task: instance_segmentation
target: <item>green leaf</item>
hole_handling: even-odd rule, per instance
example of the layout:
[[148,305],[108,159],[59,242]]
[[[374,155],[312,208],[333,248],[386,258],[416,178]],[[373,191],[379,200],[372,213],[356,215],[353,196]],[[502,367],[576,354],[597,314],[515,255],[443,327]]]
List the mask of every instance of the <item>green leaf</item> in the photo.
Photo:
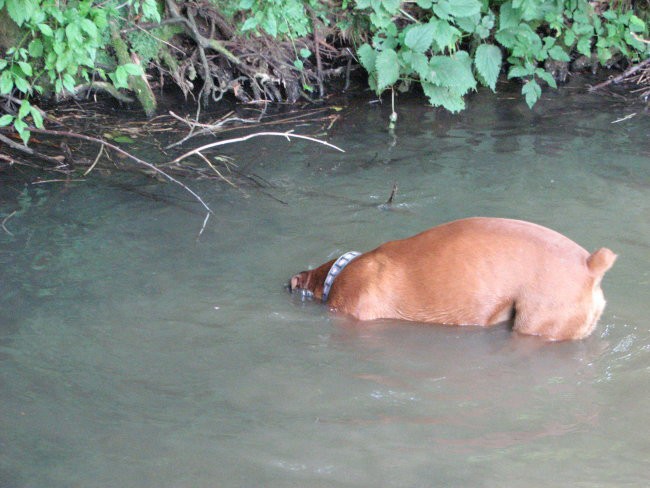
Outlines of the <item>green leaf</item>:
[[256,17],[253,16],[246,19],[244,23],[241,28],[242,32],[245,32],[249,30],[253,30],[257,28],[259,21]]
[[310,50],[306,48],[301,48],[299,52],[301,57],[305,59],[309,58],[311,55],[312,54]]
[[143,71],[140,65],[133,63],[127,63],[123,65],[122,65],[125,71],[130,75],[135,76],[139,76],[143,75]]
[[413,51],[422,53],[426,51],[430,48],[433,41],[434,31],[435,27],[430,23],[417,25],[409,29],[403,43]]
[[433,19],[429,22],[434,26],[434,39],[440,48],[442,50],[449,47],[450,48],[454,46],[456,42],[460,39],[461,33],[458,29],[445,20],[437,19]]
[[17,132],[21,133],[23,131],[27,129],[27,123],[22,120],[18,118],[17,117],[14,121],[14,128],[15,128]]
[[376,60],[377,82],[377,91],[379,92],[383,91],[386,87],[392,86],[399,78],[399,61],[396,53],[392,48],[379,53]]
[[533,72],[529,69],[523,66],[515,65],[510,68],[507,77],[509,79],[517,77],[521,78],[532,75]]
[[522,89],[522,93],[525,97],[526,102],[531,109],[541,96],[541,88],[537,82],[533,79],[525,83]]
[[375,67],[377,55],[377,53],[370,45],[366,43],[359,47],[357,54],[359,58],[359,61],[364,68],[370,73],[372,73],[375,71]]
[[[28,142],[31,134],[30,131],[25,128],[26,129],[17,130],[20,136],[23,141],[24,145],[28,145]],[[16,121],[14,125],[14,127],[16,127],[20,121]]]
[[299,59],[295,59],[293,62],[294,67],[299,70],[301,71],[304,69],[304,65],[303,61]]
[[10,114],[6,114],[1,117],[0,118],[0,127],[4,127],[9,125],[14,120],[14,116]]
[[34,12],[39,9],[38,0],[6,0],[6,4],[7,12],[12,20],[20,27],[28,20],[29,20]]
[[448,88],[437,86],[428,82],[423,82],[422,84],[423,90],[429,101],[434,106],[441,106],[453,113],[459,112],[465,108],[465,103],[463,97]]
[[481,7],[482,5],[480,1],[476,0],[453,0],[449,2],[449,6],[448,11],[452,16],[457,17],[468,17],[480,13]]
[[273,37],[277,37],[278,30],[278,26],[276,17],[272,10],[266,11],[266,17],[262,23],[262,27],[267,33]]
[[0,77],[0,94],[8,94],[12,91],[14,87],[14,83],[11,74],[11,72],[7,71],[3,71]]
[[571,59],[561,46],[555,44],[548,52],[550,57],[555,60],[565,62],[570,62]]
[[34,39],[29,43],[28,48],[29,53],[31,57],[36,58],[38,58],[42,56],[43,52],[43,45],[41,40],[39,39]]
[[480,14],[476,14],[471,16],[465,17],[459,17],[455,19],[455,25],[459,28],[466,33],[472,33],[476,32],[481,23],[481,18]]
[[83,44],[83,37],[79,28],[78,24],[71,23],[66,26],[65,30],[67,39],[70,44]]
[[20,108],[17,115],[19,120],[20,119],[24,119],[24,117],[30,113],[31,105],[29,101],[25,99],[21,102]]
[[25,78],[15,75],[14,75],[14,82],[17,89],[23,93],[27,94],[29,91],[29,84]]
[[66,73],[63,76],[63,86],[70,92],[74,92],[75,90],[75,80],[70,74]]
[[535,72],[537,76],[544,80],[547,84],[553,88],[557,88],[557,84],[555,79],[554,78],[551,73],[548,72],[541,68],[537,68]]
[[436,16],[440,19],[450,19],[451,15],[450,14],[450,6],[449,1],[445,0],[437,2],[433,4],[433,10]]
[[429,64],[429,60],[426,55],[422,53],[412,52],[408,52],[403,55],[410,68],[417,73],[421,80],[428,80],[430,72]]
[[597,54],[601,65],[605,65],[609,60],[612,56],[612,51],[608,48],[604,48],[598,47],[597,50]]
[[115,76],[115,86],[119,88],[121,87],[124,88],[128,87],[128,73],[123,65],[116,67]]
[[478,73],[485,85],[489,86],[494,92],[496,87],[496,82],[501,69],[502,59],[501,50],[496,46],[489,44],[482,44],[477,48],[474,60],[474,64]]
[[19,61],[18,64],[23,72],[26,76],[32,76],[32,65],[26,62]]
[[81,19],[80,25],[81,29],[86,32],[91,39],[94,39],[98,37],[98,30],[96,24],[91,20],[87,18]]
[[641,19],[635,15],[630,16],[629,26],[631,31],[637,33],[642,33],[646,31],[647,27],[645,22]]
[[381,0],[381,3],[386,12],[391,15],[396,14],[401,5],[401,0]]
[[0,70],[4,70],[8,63],[5,59],[0,58]]
[[515,31],[511,28],[500,30],[500,31],[496,33],[495,37],[498,42],[504,47],[508,49],[512,49],[516,45],[517,41],[517,36],[516,38]]
[[569,29],[565,31],[564,39],[564,43],[567,47],[571,47],[574,43],[576,38],[575,33],[570,29]]
[[432,77],[436,84],[450,88],[459,95],[463,95],[476,87],[476,81],[471,69],[471,60],[465,51],[458,51],[452,56],[433,56],[429,64],[433,72]]
[[591,56],[591,38],[589,37],[582,37],[578,42],[576,48],[579,53],[584,55],[587,56]]
[[521,14],[519,10],[513,8],[511,1],[508,1],[501,5],[500,9],[499,22],[499,29],[502,30],[512,28],[516,28],[521,21]]
[[38,128],[43,128],[43,118],[41,113],[36,106],[31,106],[30,109],[30,113],[33,119],[34,123],[34,125]]
[[124,135],[119,135],[113,138],[114,141],[119,143],[130,144],[135,142],[135,140],[128,136]]

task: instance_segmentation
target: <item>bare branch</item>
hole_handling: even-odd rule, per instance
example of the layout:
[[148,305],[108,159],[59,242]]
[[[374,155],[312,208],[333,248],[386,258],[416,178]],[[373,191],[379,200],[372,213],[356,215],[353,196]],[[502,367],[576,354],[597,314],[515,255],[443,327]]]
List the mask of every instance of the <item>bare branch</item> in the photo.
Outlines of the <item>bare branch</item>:
[[233,143],[245,141],[256,137],[265,136],[276,136],[285,137],[289,142],[292,137],[300,139],[308,140],[328,146],[341,152],[345,152],[344,150],[330,143],[311,137],[292,133],[292,131],[288,131],[286,132],[260,132],[241,137],[219,141],[196,148],[178,157],[169,163],[167,164],[172,164],[177,163],[193,155],[195,155],[207,149]]
[[183,188],[188,192],[210,213],[214,213],[210,207],[204,202],[202,198],[186,185],[160,169],[154,165],[135,156],[117,146],[102,139],[86,135],[71,132],[32,128],[30,126],[30,132],[80,139],[100,144],[117,152],[123,155],[141,165],[143,165]]

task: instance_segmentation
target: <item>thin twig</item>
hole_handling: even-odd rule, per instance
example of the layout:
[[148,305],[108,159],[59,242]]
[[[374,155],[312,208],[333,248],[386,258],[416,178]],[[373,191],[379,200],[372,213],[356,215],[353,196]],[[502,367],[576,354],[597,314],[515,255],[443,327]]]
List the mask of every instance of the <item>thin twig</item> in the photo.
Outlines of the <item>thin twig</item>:
[[623,73],[613,78],[589,88],[588,92],[593,92],[611,84],[616,84],[624,79],[628,77],[650,64],[650,57],[642,62],[639,63],[633,66],[628,69]]
[[[237,117],[227,117],[234,112],[230,112],[218,122],[214,124],[208,124],[198,123],[198,116],[195,122],[181,117],[170,111],[169,114],[173,117],[187,124],[190,128],[190,132],[184,137],[178,141],[168,145],[164,149],[170,149],[185,142],[191,138],[206,134],[211,134],[213,133],[227,123],[232,122],[251,123],[259,123],[259,119],[245,119]],[[195,131],[198,126],[202,130]]]
[[211,162],[207,157],[200,153],[198,153],[198,156],[202,158],[205,163],[223,180],[227,182],[228,184],[234,188],[237,188],[237,185],[236,185],[228,178],[221,173]]
[[197,236],[196,240],[198,241],[205,229],[210,216],[210,213],[207,213],[202,225],[202,226]]
[[30,184],[35,185],[40,184],[57,183],[62,182],[66,183],[73,182],[83,182],[87,180],[83,179],[76,179],[62,178],[60,179],[55,179],[43,180],[35,181]]
[[[39,157],[43,159],[52,165],[56,167],[62,163],[57,159],[52,157],[38,152],[31,148],[25,145],[17,143],[5,136],[0,133],[0,141],[6,144],[14,149],[34,157]],[[29,130],[35,133],[35,130],[31,129]]]
[[345,152],[344,150],[328,142],[307,136],[292,133],[292,131],[285,132],[263,132],[251,134],[241,137],[219,141],[196,148],[178,157],[169,163],[170,164],[178,163],[179,162],[186,158],[199,153],[207,149],[233,143],[245,141],[256,137],[265,136],[276,136],[285,137],[289,142],[291,137],[307,140],[319,143],[337,150],[341,152]]
[[202,198],[186,185],[160,169],[154,165],[135,156],[117,146],[99,138],[71,132],[32,128],[28,129],[33,132],[64,137],[70,137],[85,140],[103,145],[123,155],[137,163],[145,166],[169,180],[179,185],[192,195],[195,199],[199,201],[204,208],[210,213],[214,213],[212,209],[204,202]]
[[84,172],[83,176],[87,176],[94,168],[100,159],[102,154],[104,150],[104,146],[102,145],[101,144],[99,152],[91,166]]
[[10,214],[3,220],[1,225],[4,231],[8,234],[13,237],[15,235],[10,231],[9,231],[5,225],[8,220],[16,214],[16,211],[14,211]]

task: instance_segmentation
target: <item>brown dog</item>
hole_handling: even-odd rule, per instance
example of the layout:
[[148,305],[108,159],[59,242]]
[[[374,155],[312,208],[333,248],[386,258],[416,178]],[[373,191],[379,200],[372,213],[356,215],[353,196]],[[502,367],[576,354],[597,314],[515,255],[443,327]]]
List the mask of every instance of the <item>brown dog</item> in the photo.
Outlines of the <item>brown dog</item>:
[[514,319],[513,329],[520,333],[541,336],[550,340],[582,339],[592,332],[605,307],[605,300],[600,285],[605,272],[610,269],[617,257],[610,249],[602,248],[591,254],[570,239],[552,230],[532,223],[510,219],[476,217],[456,221],[438,226],[406,239],[388,242],[367,253],[342,256],[339,260],[332,260],[313,270],[302,272],[292,277],[289,286],[291,292],[301,291],[327,303],[332,310],[361,320],[396,319],[452,325],[472,325],[487,326]]

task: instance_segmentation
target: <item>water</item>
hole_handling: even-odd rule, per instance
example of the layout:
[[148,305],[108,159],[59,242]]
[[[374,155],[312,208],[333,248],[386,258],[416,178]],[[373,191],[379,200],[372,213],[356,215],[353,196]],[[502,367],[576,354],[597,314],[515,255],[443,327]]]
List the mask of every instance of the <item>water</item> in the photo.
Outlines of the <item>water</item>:
[[[228,487],[599,486],[648,486],[648,404],[650,400],[650,338],[648,294],[650,285],[650,156],[648,116],[637,106],[564,91],[546,96],[532,112],[504,86],[498,101],[486,94],[474,95],[468,111],[456,117],[419,106],[418,101],[400,100],[398,126],[393,136],[385,130],[389,108],[362,102],[349,104],[327,138],[347,151],[344,155],[314,144],[261,138],[225,149],[246,170],[270,182],[266,192],[205,182],[191,184],[217,212],[197,242],[203,216],[200,207],[178,187],[137,180],[115,185],[100,177],[73,185],[2,186],[1,219],[16,210],[0,233],[0,487]],[[292,299],[283,288],[290,275],[351,250],[369,250],[383,241],[412,234],[439,223],[475,214],[529,219],[563,232],[590,250],[607,245],[621,256],[603,282],[608,305],[595,334],[582,342],[545,344],[534,338],[513,337],[504,326],[486,330],[397,323],[354,324],[330,316],[322,307]],[[380,209],[395,181],[400,186],[393,211]],[[639,114],[623,122],[611,123],[635,111]]]

